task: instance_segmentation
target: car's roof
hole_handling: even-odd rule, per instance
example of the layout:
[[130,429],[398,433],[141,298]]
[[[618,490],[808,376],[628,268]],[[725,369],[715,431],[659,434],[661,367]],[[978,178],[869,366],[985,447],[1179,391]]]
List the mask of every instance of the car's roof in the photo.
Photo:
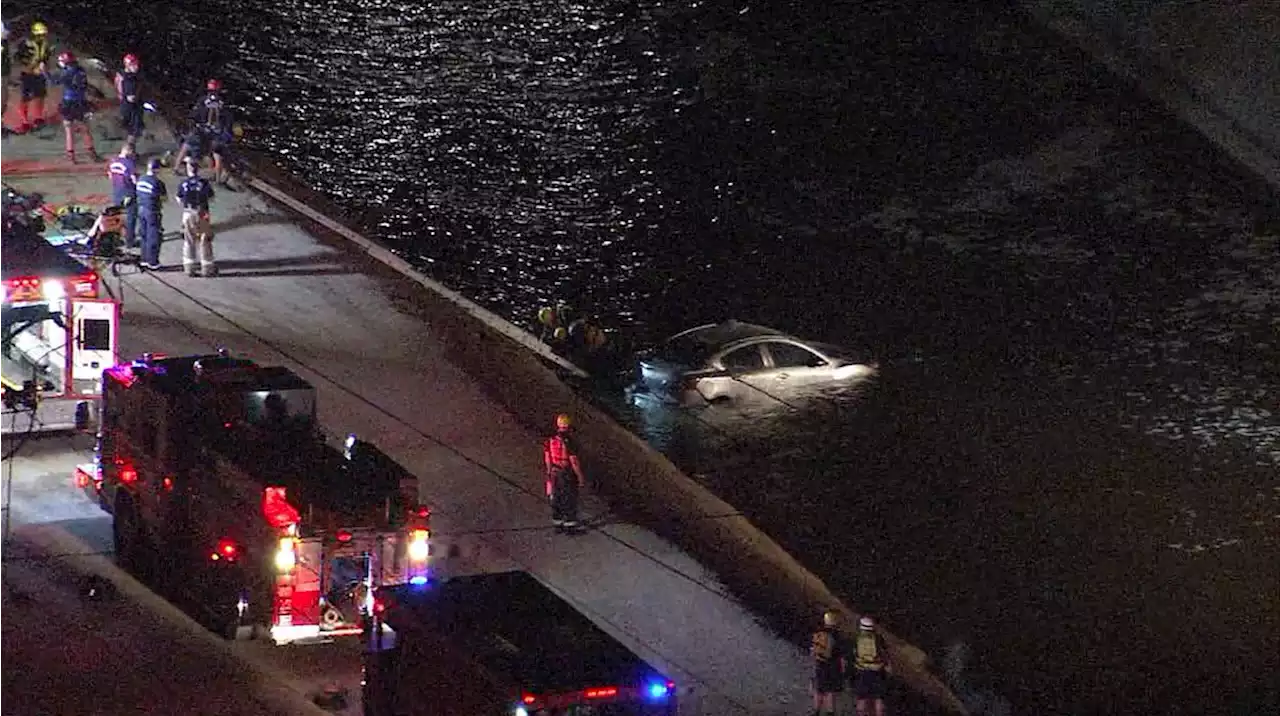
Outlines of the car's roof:
[[687,330],[672,337],[670,341],[686,341],[699,343],[708,348],[713,349],[753,338],[772,337],[794,339],[794,337],[781,331],[764,326],[732,320],[728,320],[717,324],[708,324]]

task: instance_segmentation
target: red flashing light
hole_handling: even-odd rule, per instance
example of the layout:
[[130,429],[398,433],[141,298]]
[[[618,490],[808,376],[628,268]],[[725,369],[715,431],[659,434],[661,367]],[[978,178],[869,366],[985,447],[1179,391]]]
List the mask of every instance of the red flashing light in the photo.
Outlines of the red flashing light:
[[172,477],[167,476],[163,478],[163,486],[165,490],[172,490],[174,482]]
[[423,505],[416,508],[416,512],[417,516],[422,518],[426,518],[430,516],[430,507]]
[[524,694],[522,697],[522,703],[530,705],[536,702],[537,698],[532,694]]
[[373,605],[373,613],[380,616],[385,612],[387,604],[380,598],[375,598]]
[[214,561],[224,560],[229,561],[234,561],[238,555],[238,545],[232,540],[228,538],[223,538],[218,542],[214,551],[209,558]]
[[74,297],[81,298],[95,298],[98,294],[98,284],[99,278],[96,273],[92,272],[75,277],[72,281],[72,293]]
[[353,538],[351,531],[341,530],[336,533],[336,537],[337,541],[341,543],[345,543],[350,542]]
[[584,690],[584,696],[589,699],[608,698],[617,696],[619,691],[618,687],[598,687]]
[[5,280],[5,301],[22,301],[42,298],[41,281],[39,277],[21,277]]
[[265,487],[264,491],[262,507],[263,514],[270,525],[278,529],[284,529],[300,521],[300,513],[287,500],[287,492],[285,487]]
[[121,466],[119,473],[119,480],[124,483],[129,484],[135,483],[138,479],[138,474],[135,468],[130,465]]

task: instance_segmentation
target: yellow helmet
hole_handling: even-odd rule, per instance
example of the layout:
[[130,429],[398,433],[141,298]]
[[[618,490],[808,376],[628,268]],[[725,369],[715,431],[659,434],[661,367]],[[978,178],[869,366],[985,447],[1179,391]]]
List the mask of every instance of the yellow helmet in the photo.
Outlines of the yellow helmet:
[[35,36],[43,36],[48,34],[48,27],[42,22],[37,21],[31,25],[31,34]]
[[558,429],[569,429],[572,425],[572,418],[567,414],[561,414],[556,417],[556,425]]

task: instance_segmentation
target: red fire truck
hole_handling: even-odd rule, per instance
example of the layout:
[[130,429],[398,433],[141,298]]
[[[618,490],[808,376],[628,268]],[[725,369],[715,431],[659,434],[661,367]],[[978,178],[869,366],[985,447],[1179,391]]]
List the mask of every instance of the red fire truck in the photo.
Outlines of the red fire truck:
[[99,277],[87,267],[46,241],[36,230],[20,223],[5,221],[1,267],[4,288],[3,309],[3,359],[0,374],[3,384],[4,417],[0,429],[4,434],[69,430],[76,426],[78,410],[92,420],[101,391],[102,370],[115,363],[118,317],[118,302],[106,296]]
[[330,444],[317,427],[314,387],[287,368],[266,366],[220,354],[168,358],[150,355],[106,370],[97,463],[78,467],[75,481],[112,514],[116,561],[218,632],[239,639],[261,634],[279,643],[360,633],[371,613],[374,588],[403,583],[426,583],[431,555],[429,509],[417,502],[417,478],[372,445],[350,435],[342,446]]

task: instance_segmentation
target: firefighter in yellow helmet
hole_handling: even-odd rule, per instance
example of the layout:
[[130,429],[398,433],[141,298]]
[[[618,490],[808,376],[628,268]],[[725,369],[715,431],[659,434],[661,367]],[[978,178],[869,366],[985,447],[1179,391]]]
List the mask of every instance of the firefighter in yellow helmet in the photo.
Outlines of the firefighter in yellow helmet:
[[838,633],[839,616],[837,612],[829,610],[823,614],[823,626],[813,634],[810,651],[814,668],[812,685],[814,698],[813,707],[813,715],[834,714],[837,695],[844,691],[846,667],[846,651],[843,637]]
[[585,478],[577,453],[576,441],[572,433],[572,421],[569,415],[561,414],[556,417],[556,432],[544,441],[544,462],[546,478],[546,493],[551,504],[552,520],[556,530],[573,533],[579,530],[579,509],[580,493],[585,484]]
[[42,127],[46,122],[45,116],[48,64],[51,60],[52,44],[49,39],[47,26],[43,22],[37,21],[32,24],[28,36],[17,46],[16,57],[19,65],[20,81],[20,100],[19,109],[20,123],[14,130],[20,134]]
[[887,676],[891,671],[888,652],[883,637],[879,634],[874,619],[864,615],[860,620],[853,651],[854,666],[852,683],[857,716],[884,716],[885,712],[884,700],[887,684]]

